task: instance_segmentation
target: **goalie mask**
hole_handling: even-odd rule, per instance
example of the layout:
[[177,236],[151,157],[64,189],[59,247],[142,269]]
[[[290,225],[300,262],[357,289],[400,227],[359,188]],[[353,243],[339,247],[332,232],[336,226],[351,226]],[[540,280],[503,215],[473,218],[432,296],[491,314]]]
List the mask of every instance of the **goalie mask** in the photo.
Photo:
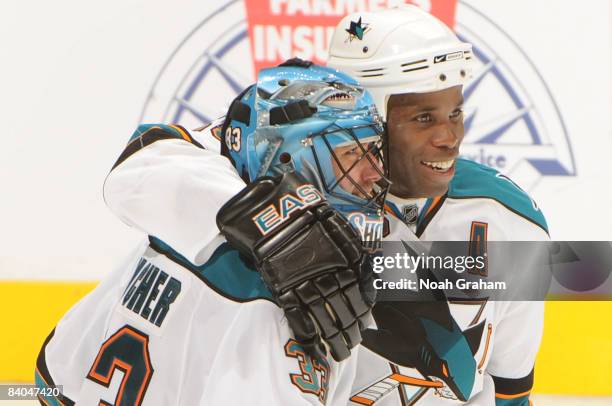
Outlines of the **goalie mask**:
[[246,90],[233,101],[223,126],[222,153],[229,157],[244,180],[248,182],[263,176],[277,176],[284,172],[294,170],[315,186],[335,208],[343,213],[360,233],[364,242],[376,248],[382,239],[383,209],[384,201],[389,185],[382,157],[383,129],[371,96],[350,77],[332,69],[296,60],[286,65],[260,71],[257,83]]

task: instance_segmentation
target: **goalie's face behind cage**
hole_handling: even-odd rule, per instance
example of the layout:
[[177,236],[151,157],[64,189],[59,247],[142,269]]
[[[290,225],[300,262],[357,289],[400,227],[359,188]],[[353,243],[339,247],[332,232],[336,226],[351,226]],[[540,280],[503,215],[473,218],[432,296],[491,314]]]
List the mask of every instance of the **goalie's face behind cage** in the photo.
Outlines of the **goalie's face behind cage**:
[[[382,129],[374,123],[368,123],[362,116],[359,123],[346,123],[339,119],[335,126],[319,132],[307,138],[305,142],[312,149],[306,154],[302,154],[302,173],[307,174],[309,179],[316,182],[317,186],[326,193],[329,200],[341,206],[343,202],[351,202],[356,205],[376,210],[381,208],[388,183],[385,177],[385,171],[382,158]],[[312,159],[308,159],[308,155],[312,155]]]
[[[257,84],[249,88],[232,103],[224,128],[224,150],[247,183],[262,176],[275,176],[290,170],[294,170],[319,189],[333,206],[344,214],[358,228],[374,224],[382,229],[382,210],[389,183],[386,178],[386,169],[383,163],[383,129],[372,100],[368,93],[349,77],[332,69],[311,65],[306,67],[291,66],[266,69],[260,73]],[[363,233],[374,234],[379,238],[382,231],[358,230]]]
[[[334,153],[336,159],[332,160],[332,166],[339,186],[344,190],[354,195],[366,198],[370,194],[376,189],[377,183],[381,178],[382,163],[372,151],[376,151],[380,148],[374,142],[365,145],[365,152],[358,143],[353,143],[335,148]],[[364,155],[370,155],[370,159],[364,159]]]

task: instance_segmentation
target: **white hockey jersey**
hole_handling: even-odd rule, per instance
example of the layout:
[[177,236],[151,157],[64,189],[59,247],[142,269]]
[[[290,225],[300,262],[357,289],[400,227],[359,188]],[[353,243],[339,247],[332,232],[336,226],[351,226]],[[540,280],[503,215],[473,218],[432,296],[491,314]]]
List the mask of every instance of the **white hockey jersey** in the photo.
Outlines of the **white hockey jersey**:
[[[215,221],[216,211],[202,208],[218,207],[241,190],[244,184],[228,160],[218,155],[222,119],[191,135],[176,126],[141,126],[134,135],[132,143],[122,155],[106,180],[104,194],[108,207],[125,222],[168,243],[192,262],[198,262],[203,247],[217,235]],[[408,223],[423,240],[495,241],[544,240],[548,238],[544,217],[530,199],[508,179],[489,168],[464,160],[458,160],[455,176],[446,195],[439,198],[408,202],[393,198],[387,208],[390,232],[386,239],[397,240],[411,238],[404,223]],[[463,332],[482,323],[483,327],[473,357],[476,366],[469,405],[526,405],[533,380],[533,366],[540,340],[542,324],[542,304],[537,302],[493,302],[483,300],[472,303],[450,303],[452,316]],[[350,396],[352,404],[379,405],[440,405],[463,404],[444,385],[421,376],[415,370],[401,369],[365,349],[360,349],[358,370]]]
[[356,357],[342,362],[309,355],[295,341],[280,308],[272,301],[270,293],[257,273],[242,262],[238,254],[220,237],[209,245],[210,257],[200,267],[191,264],[164,243],[151,237],[149,244],[144,244],[129,263],[115,271],[65,315],[44,344],[37,362],[36,381],[39,386],[63,385],[63,396],[45,398],[43,404],[60,405],[183,405],[187,406],[230,405],[345,405],[355,372]]
[[[431,199],[405,200],[391,196],[387,203],[388,232],[385,237],[388,242],[406,239],[405,225],[409,225],[423,241],[468,241],[486,249],[488,241],[548,241],[546,221],[534,202],[510,180],[492,169],[460,158],[456,163],[456,173],[445,196]],[[469,300],[449,298],[450,313],[465,337],[465,343],[460,336],[451,352],[472,352],[475,369],[467,368],[449,372],[458,376],[471,373],[471,378],[463,377],[471,391],[467,404],[486,406],[529,405],[529,393],[533,384],[533,369],[541,338],[543,322],[543,303],[530,301],[491,301],[485,296]],[[463,404],[451,390],[439,380],[422,376],[416,369],[398,367],[361,346],[359,364],[351,399],[351,405],[401,406],[406,405],[452,405]],[[491,251],[504,246],[489,247],[487,270],[513,271],[510,263],[495,263],[500,256]]]

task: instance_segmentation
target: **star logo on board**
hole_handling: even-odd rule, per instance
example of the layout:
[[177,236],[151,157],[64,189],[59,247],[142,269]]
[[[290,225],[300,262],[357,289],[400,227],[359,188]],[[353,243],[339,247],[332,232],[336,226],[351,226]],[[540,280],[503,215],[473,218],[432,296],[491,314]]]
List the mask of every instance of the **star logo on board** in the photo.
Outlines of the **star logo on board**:
[[362,19],[361,16],[357,22],[351,21],[348,29],[345,29],[349,35],[348,39],[351,43],[354,39],[363,40],[365,33],[369,31],[369,24],[362,23]]

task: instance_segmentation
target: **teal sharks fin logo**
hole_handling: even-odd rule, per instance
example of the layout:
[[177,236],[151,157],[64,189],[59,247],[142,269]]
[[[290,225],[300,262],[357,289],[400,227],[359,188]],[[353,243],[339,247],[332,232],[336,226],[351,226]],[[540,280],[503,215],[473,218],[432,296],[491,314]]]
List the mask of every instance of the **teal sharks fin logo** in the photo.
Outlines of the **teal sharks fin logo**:
[[[362,345],[393,363],[404,367],[417,369],[422,376],[443,382],[451,391],[443,397],[456,398],[463,402],[468,401],[474,385],[477,366],[474,357],[478,351],[484,331],[485,321],[463,331],[452,316],[445,293],[441,290],[421,291],[420,301],[378,301],[371,312],[376,323],[377,329],[366,329],[362,334]],[[417,273],[421,279],[436,279],[430,270],[418,269]]]
[[362,23],[362,19],[361,16],[357,22],[351,20],[349,28],[345,29],[349,36],[349,41],[353,41],[355,39],[362,40],[365,34],[369,29],[368,24]]

